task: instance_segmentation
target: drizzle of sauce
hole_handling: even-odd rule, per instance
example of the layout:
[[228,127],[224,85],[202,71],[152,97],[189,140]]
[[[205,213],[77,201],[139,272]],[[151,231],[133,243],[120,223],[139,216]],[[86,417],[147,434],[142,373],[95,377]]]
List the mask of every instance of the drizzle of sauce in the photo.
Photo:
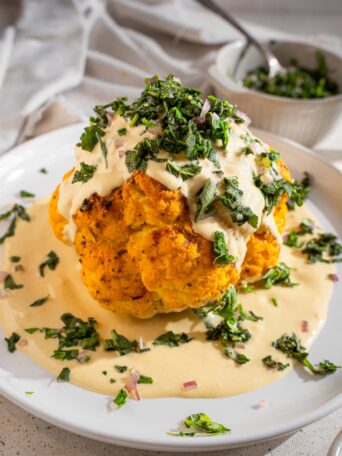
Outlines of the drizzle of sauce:
[[[11,272],[17,282],[24,284],[24,288],[10,291],[7,297],[0,300],[0,320],[5,334],[10,335],[14,331],[21,335],[29,343],[16,347],[57,376],[66,365],[71,368],[71,382],[87,389],[113,396],[123,387],[129,375],[129,371],[120,374],[114,369],[114,365],[125,365],[153,378],[154,384],[138,386],[143,398],[164,397],[220,397],[244,393],[275,381],[287,373],[289,369],[282,372],[271,371],[264,367],[261,359],[269,354],[279,361],[292,363],[280,352],[273,349],[270,343],[285,333],[296,333],[307,348],[321,328],[325,320],[333,286],[327,275],[335,272],[335,266],[318,263],[310,266],[299,251],[283,246],[280,259],[293,268],[291,279],[301,285],[293,288],[274,287],[269,290],[259,290],[255,293],[238,295],[238,299],[247,311],[251,310],[265,319],[258,322],[242,322],[253,336],[239,352],[247,355],[251,361],[240,367],[225,356],[219,344],[206,340],[204,324],[189,311],[175,314],[159,315],[145,321],[116,314],[102,307],[90,297],[80,278],[78,257],[73,250],[59,242],[51,232],[47,219],[47,202],[32,206],[29,211],[32,219],[30,226],[30,243],[27,239],[27,223],[19,221],[15,237],[7,239],[5,244],[3,269]],[[31,335],[25,332],[26,327],[61,327],[60,315],[68,311],[84,320],[91,316],[99,322],[97,328],[102,339],[109,338],[113,328],[131,340],[141,338],[151,351],[139,354],[134,352],[120,358],[115,352],[105,352],[101,346],[94,352],[90,352],[91,360],[84,365],[74,361],[57,361],[50,356],[57,347],[56,339],[45,340],[43,335],[38,333]],[[176,332],[185,332],[195,338],[190,343],[174,348],[151,345],[154,339],[169,330]],[[45,279],[36,274],[38,266],[50,250],[54,250],[61,260],[55,271],[47,270]],[[304,217],[314,218],[307,208],[303,207],[289,214],[287,229],[296,228]],[[26,271],[14,273],[14,265],[8,261],[11,255],[19,255]],[[50,299],[41,307],[30,307],[31,302],[48,294]],[[199,387],[185,391],[182,384],[195,379]],[[303,320],[307,321],[308,332],[300,332]],[[272,298],[278,299],[278,307],[272,306]],[[110,383],[110,378],[116,379],[116,383]]]
[[[220,166],[221,174],[217,173],[218,169],[213,162],[207,159],[200,159],[198,164],[202,167],[201,172],[190,179],[183,181],[181,177],[177,177],[166,170],[164,162],[148,161],[147,174],[171,190],[179,190],[187,199],[194,231],[213,242],[215,235],[215,231],[223,231],[229,253],[236,258],[236,266],[240,268],[246,253],[246,246],[250,235],[258,229],[260,225],[266,225],[280,244],[281,240],[272,214],[268,215],[263,214],[265,204],[263,195],[253,182],[253,173],[261,174],[264,181],[269,183],[278,178],[276,165],[268,168],[258,160],[258,155],[269,151],[269,146],[258,140],[241,124],[237,124],[229,119],[229,140],[226,150],[216,144],[217,160]],[[122,184],[131,176],[125,164],[126,151],[131,150],[145,138],[152,139],[156,137],[155,129],[146,130],[144,126],[130,127],[128,122],[121,116],[115,115],[111,123],[102,139],[107,149],[107,166],[102,154],[100,144],[97,144],[91,153],[76,147],[76,170],[81,162],[97,167],[93,177],[84,183],[78,182],[72,183],[73,175],[62,182],[59,191],[58,211],[65,217],[68,222],[65,228],[65,239],[72,243],[76,232],[76,227],[73,221],[73,216],[79,209],[84,199],[95,193],[101,196],[106,196]],[[229,210],[220,202],[216,203],[216,210],[214,216],[203,220],[195,221],[196,205],[196,194],[206,183],[210,179],[216,184],[220,183],[224,177],[234,177],[238,177],[238,184],[243,193],[242,198],[242,204],[252,210],[258,217],[258,224],[256,228],[245,222],[241,227],[232,222]],[[246,134],[252,143],[251,147],[254,153],[247,154],[242,151],[246,146]],[[171,158],[164,151],[160,151],[159,157]],[[126,135],[120,136],[118,132],[122,128],[126,129]],[[181,160],[177,157],[178,165],[189,163],[185,160]]]

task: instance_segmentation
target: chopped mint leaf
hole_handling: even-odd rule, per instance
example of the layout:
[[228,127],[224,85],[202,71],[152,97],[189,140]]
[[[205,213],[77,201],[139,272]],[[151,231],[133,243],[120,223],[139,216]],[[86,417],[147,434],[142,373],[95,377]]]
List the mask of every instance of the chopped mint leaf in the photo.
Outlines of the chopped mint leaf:
[[15,283],[14,279],[13,278],[10,274],[6,276],[4,280],[4,288],[7,289],[20,289],[24,287],[24,285]]
[[197,193],[197,206],[195,218],[195,221],[198,221],[204,218],[213,212],[214,208],[213,203],[216,197],[216,185],[212,180],[208,180],[204,187]]
[[189,337],[186,333],[174,333],[173,331],[169,331],[159,336],[154,340],[153,345],[163,345],[171,347],[177,347],[182,344],[189,343],[193,338]]
[[74,173],[73,180],[72,178],[72,183],[81,182],[81,183],[85,183],[92,178],[97,168],[96,166],[90,165],[83,162],[81,162],[80,165],[80,170],[76,170]]
[[282,262],[280,262],[276,267],[271,268],[266,272],[262,278],[264,284],[264,288],[269,289],[275,285],[280,285],[284,287],[293,287],[299,284],[290,281],[290,273],[292,269]]
[[289,368],[289,363],[282,363],[273,359],[271,355],[270,355],[263,358],[262,361],[266,367],[267,367],[274,370],[281,371],[285,370],[288,366]]
[[30,307],[36,307],[40,306],[44,304],[48,301],[49,297],[49,295],[48,295],[44,297],[36,300],[31,304],[30,303]]
[[8,220],[11,216],[13,218],[12,219],[8,228],[6,232],[1,236],[0,237],[0,245],[4,242],[6,238],[14,236],[17,222],[18,218],[28,222],[30,221],[30,217],[26,211],[25,207],[21,206],[22,205],[15,204],[11,209],[2,214],[0,214],[0,221]]
[[310,175],[306,172],[304,172],[304,176],[301,182],[297,181],[292,184],[292,191],[290,195],[289,193],[289,198],[286,203],[289,210],[294,210],[296,205],[301,206],[311,191],[311,179]]
[[192,432],[186,432],[182,431],[178,433],[168,432],[168,435],[186,437],[186,436],[191,437],[202,435],[207,435],[216,436],[224,434],[230,432],[230,429],[224,425],[213,421],[209,416],[203,413],[197,413],[189,416],[184,420],[185,427],[192,430]]
[[113,403],[115,403],[119,409],[127,402],[127,399],[128,395],[126,391],[122,389],[121,389],[117,395],[113,400]]
[[329,263],[334,263],[342,261],[342,244],[338,240],[337,236],[331,233],[321,233],[316,237],[307,242],[302,252],[307,255],[308,263],[313,264],[318,262]]
[[131,352],[136,352],[138,348],[138,343],[136,340],[130,341],[124,336],[116,332],[114,329],[111,334],[113,339],[106,339],[104,342],[104,349],[107,351],[117,351],[121,357]]
[[128,368],[127,366],[117,365],[115,365],[114,368],[120,373],[126,372]]
[[221,232],[216,231],[215,233],[214,246],[214,251],[217,256],[215,257],[214,262],[222,266],[226,265],[235,261],[235,257],[229,254],[226,244],[224,236],[225,235]]
[[71,372],[69,368],[68,367],[64,367],[66,368],[63,368],[59,375],[57,377],[57,382],[69,382],[70,380],[70,374]]
[[137,383],[140,384],[151,384],[153,383],[153,379],[151,377],[143,375],[140,375],[139,379]]
[[30,198],[35,197],[35,194],[29,192],[24,190],[21,190],[20,193],[20,197],[25,198]]
[[16,332],[12,332],[11,336],[7,338],[3,339],[6,341],[8,350],[11,354],[12,353],[16,350],[16,344],[20,339],[21,338]]
[[50,270],[55,270],[59,262],[59,258],[55,252],[54,251],[50,251],[47,256],[47,260],[46,260],[39,265],[39,273],[41,277],[44,277],[44,271],[47,266]]
[[180,165],[176,162],[174,161],[168,160],[166,164],[166,170],[177,177],[181,177],[183,181],[187,180],[193,177],[198,174],[202,170],[201,166],[195,164],[189,163],[191,164]]
[[159,143],[158,139],[151,139],[145,138],[132,150],[128,150],[126,153],[126,157],[125,161],[128,171],[131,173],[137,170],[146,171],[148,159],[149,160],[155,159],[159,151]]
[[221,202],[230,210],[230,214],[233,222],[240,226],[247,222],[249,224],[254,228],[257,228],[258,224],[258,216],[248,207],[242,205],[242,200],[243,192],[239,188],[238,181],[237,177],[231,177],[225,178],[223,180],[225,190],[224,194],[220,198]]
[[269,184],[264,184],[261,179],[261,175],[254,175],[254,182],[256,186],[263,194],[265,202],[265,206],[267,214],[270,214],[274,208],[280,201],[283,195],[285,194],[291,197],[293,192],[293,188],[292,184],[284,179],[275,180]]
[[285,334],[272,343],[273,347],[285,353],[288,357],[296,360],[315,375],[328,375],[334,373],[337,369],[342,367],[334,364],[327,360],[325,360],[319,363],[318,367],[313,366],[308,359],[308,353],[301,343],[298,337],[293,333],[292,337],[286,334]]
[[127,129],[125,128],[120,128],[118,131],[119,136],[123,136],[127,134]]
[[75,349],[65,350],[58,349],[57,351],[56,349],[51,357],[58,360],[63,360],[63,361],[67,360],[68,361],[76,359],[79,355],[79,350]]

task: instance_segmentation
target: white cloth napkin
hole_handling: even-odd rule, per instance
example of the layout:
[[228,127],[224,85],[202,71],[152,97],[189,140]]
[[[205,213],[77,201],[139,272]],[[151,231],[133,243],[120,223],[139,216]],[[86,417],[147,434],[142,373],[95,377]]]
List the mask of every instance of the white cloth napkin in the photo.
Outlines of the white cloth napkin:
[[[111,100],[119,96],[135,97],[141,89],[144,77],[158,73],[163,76],[172,73],[181,78],[184,83],[206,90],[206,70],[215,55],[218,45],[238,36],[237,32],[223,21],[199,5],[193,0],[110,0],[106,1],[96,0],[23,0],[21,16],[16,25],[5,30],[0,41],[0,154],[28,136],[53,98],[61,93],[63,97],[58,100],[59,105],[67,101],[66,111],[74,118],[84,119],[89,116],[93,105]],[[246,26],[260,38],[294,38],[285,30],[265,27],[247,22]],[[340,41],[330,36],[321,36],[317,39],[334,44],[340,45]],[[222,0],[221,5],[228,7],[228,2]]]

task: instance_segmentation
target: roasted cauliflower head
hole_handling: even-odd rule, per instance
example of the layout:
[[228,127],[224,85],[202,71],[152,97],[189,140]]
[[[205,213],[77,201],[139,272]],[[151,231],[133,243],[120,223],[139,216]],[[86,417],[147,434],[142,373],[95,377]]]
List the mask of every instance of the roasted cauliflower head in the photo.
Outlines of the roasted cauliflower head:
[[76,149],[77,164],[74,169],[68,172],[51,197],[49,211],[49,220],[56,237],[76,249],[82,267],[81,272],[82,279],[89,292],[99,303],[115,312],[130,314],[139,318],[149,318],[157,313],[176,312],[189,308],[198,308],[207,302],[216,299],[232,284],[258,277],[277,263],[280,250],[280,234],[285,224],[287,211],[286,202],[291,189],[291,179],[285,163],[281,160],[278,153],[253,137],[247,129],[246,120],[237,114],[234,107],[227,102],[211,97],[203,102],[198,91],[183,86],[171,76],[163,81],[157,78],[149,80],[140,98],[130,106],[122,98],[106,106],[94,108],[97,115],[85,130]]

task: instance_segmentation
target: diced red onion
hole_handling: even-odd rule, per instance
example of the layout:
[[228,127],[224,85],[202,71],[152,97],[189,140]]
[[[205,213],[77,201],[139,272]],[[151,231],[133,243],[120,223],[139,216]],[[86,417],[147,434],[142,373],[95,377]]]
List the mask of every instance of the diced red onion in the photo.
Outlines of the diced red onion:
[[8,291],[5,289],[0,289],[0,299],[4,298],[8,295]]
[[241,111],[237,110],[236,113],[236,114],[244,120],[245,124],[246,128],[247,127],[251,124],[251,120],[246,113],[245,113]]
[[144,342],[142,337],[140,335],[139,342],[139,350],[144,350],[145,347]]
[[25,339],[21,339],[18,343],[17,345],[21,347],[27,346],[28,345],[28,341]]
[[132,370],[129,378],[125,386],[125,388],[129,393],[133,391],[137,400],[140,400],[140,396],[137,385],[140,378],[140,372],[137,370]]
[[201,124],[205,123],[205,119],[206,115],[209,111],[211,107],[210,101],[207,99],[206,99],[202,107],[202,109],[200,115],[194,119],[194,122],[197,124]]
[[244,349],[245,348],[245,344],[241,343],[236,343],[236,348]]
[[188,391],[189,390],[194,389],[198,387],[197,382],[195,380],[191,380],[191,381],[184,382],[183,385],[184,390]]
[[256,404],[252,406],[252,409],[256,410],[270,406],[269,405],[269,401],[265,399],[263,400],[261,400]]
[[4,271],[0,271],[0,282],[3,282],[8,275],[8,272]]
[[328,279],[329,279],[333,282],[337,282],[339,281],[339,277],[338,274],[334,273],[330,273],[332,274],[328,274]]
[[309,326],[308,321],[304,320],[301,323],[301,331],[304,332],[308,332],[309,330]]
[[24,272],[25,270],[24,266],[20,264],[19,264],[15,266],[15,271],[18,272]]
[[88,356],[89,358],[90,352],[86,350],[85,350],[81,352],[80,352],[76,359],[79,363],[84,364],[87,360]]
[[157,135],[156,136],[160,134],[161,132],[161,128],[157,126],[152,126],[154,127],[149,127],[147,130],[147,132],[153,135]]

